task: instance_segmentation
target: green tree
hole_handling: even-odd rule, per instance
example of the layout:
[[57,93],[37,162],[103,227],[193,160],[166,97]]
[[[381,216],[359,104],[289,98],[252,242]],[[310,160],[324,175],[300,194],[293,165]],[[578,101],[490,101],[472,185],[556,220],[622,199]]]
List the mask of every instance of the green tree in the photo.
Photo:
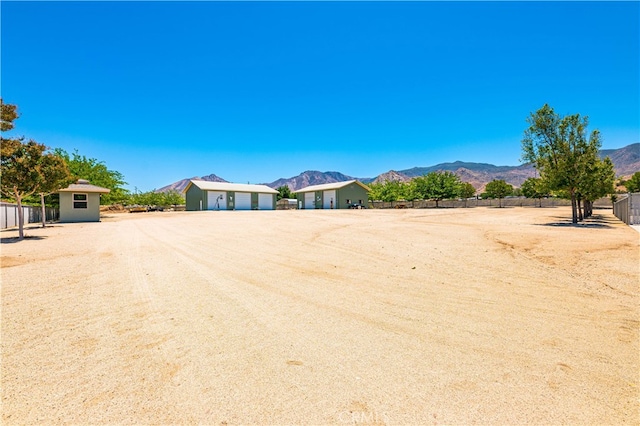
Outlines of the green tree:
[[499,207],[502,208],[501,199],[513,193],[513,186],[507,183],[503,180],[493,180],[487,184],[485,190],[487,195],[492,198],[499,198]]
[[368,197],[371,201],[378,201],[391,202],[406,199],[408,191],[408,185],[402,182],[396,181],[387,181],[368,184],[370,190]]
[[527,198],[535,198],[539,200],[539,207],[542,207],[541,203],[541,199],[548,196],[549,192],[545,185],[543,180],[539,178],[527,178],[523,183],[521,187],[522,194]]
[[[47,152],[48,148],[44,145],[31,140],[24,142],[24,138],[8,138],[0,137],[0,195],[12,198],[18,206],[18,217],[19,239],[24,239],[24,217],[22,205],[24,198],[36,193],[40,194],[42,209],[42,223],[44,228],[46,222],[44,196],[49,193],[68,185],[71,181],[69,171],[63,159],[53,153]],[[1,110],[1,131],[5,132],[14,128],[13,120],[18,119],[17,106],[10,104],[6,104],[0,98]]]
[[46,194],[69,184],[69,173],[63,160],[54,154],[46,152],[48,147],[31,140],[25,143],[20,139],[9,139],[1,138],[0,167],[0,191],[3,196],[12,198],[18,206],[18,223],[20,240],[24,239],[24,218],[22,204],[23,198],[37,193]]
[[171,206],[184,205],[185,203],[185,198],[177,190],[171,190],[163,193],[163,199],[161,204],[166,206],[173,205]]
[[589,178],[589,166],[597,156],[601,144],[599,131],[594,130],[587,140],[586,133],[588,122],[588,117],[582,117],[578,114],[562,117],[555,113],[549,105],[545,105],[527,118],[529,126],[525,131],[522,141],[523,160],[533,163],[550,190],[564,192],[571,199],[572,211],[572,223],[578,223],[578,200],[580,184]]
[[141,192],[135,192],[127,198],[130,204],[138,205],[143,206],[154,206],[158,205],[162,197],[162,194],[157,193],[153,191]]
[[476,188],[471,184],[467,182],[463,182],[460,186],[460,191],[459,196],[463,199],[465,203],[465,207],[467,207],[467,200],[472,197],[476,196]]
[[277,196],[277,200],[294,198],[294,197],[288,185],[282,185],[276,189],[278,192]]
[[457,175],[449,171],[442,172],[432,172],[420,177],[414,178],[413,182],[415,186],[416,195],[422,199],[436,201],[436,208],[439,207],[439,200],[457,198],[460,194],[462,183]]
[[583,216],[580,211],[578,215],[587,218],[593,215],[593,202],[599,198],[606,196],[615,192],[614,184],[615,180],[615,175],[613,163],[609,157],[602,159],[595,157],[592,162],[586,165],[586,171],[583,176],[583,180],[580,183],[578,191],[578,200],[582,200],[584,213]]
[[637,172],[632,175],[630,179],[624,182],[624,185],[628,192],[634,193],[639,192],[640,192],[640,172]]
[[58,156],[53,154],[43,155],[40,164],[40,172],[43,177],[41,185],[37,192],[40,196],[42,227],[46,227],[46,215],[45,196],[49,195],[54,192],[71,184],[74,180],[64,160]]
[[119,172],[108,169],[104,162],[98,160],[93,158],[89,158],[74,151],[71,155],[62,149],[59,148],[53,151],[65,160],[71,173],[75,179],[85,179],[94,185],[110,189],[112,191],[108,194],[104,194],[101,198],[101,204],[125,203],[128,198],[128,191],[122,187],[127,184],[124,180],[124,176]]

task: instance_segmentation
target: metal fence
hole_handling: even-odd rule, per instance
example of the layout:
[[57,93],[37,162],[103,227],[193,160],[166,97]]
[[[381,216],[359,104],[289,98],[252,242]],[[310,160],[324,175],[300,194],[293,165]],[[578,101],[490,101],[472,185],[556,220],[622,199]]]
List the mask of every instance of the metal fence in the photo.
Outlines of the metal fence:
[[[0,228],[3,229],[10,228],[18,226],[18,207],[16,204],[0,203]],[[41,207],[27,206],[22,206],[24,214],[24,223],[38,223],[42,221],[42,211]],[[54,221],[59,219],[59,209],[57,208],[46,207],[45,209],[46,221]]]
[[614,203],[613,210],[615,216],[628,225],[636,225],[640,224],[640,193],[630,193]]

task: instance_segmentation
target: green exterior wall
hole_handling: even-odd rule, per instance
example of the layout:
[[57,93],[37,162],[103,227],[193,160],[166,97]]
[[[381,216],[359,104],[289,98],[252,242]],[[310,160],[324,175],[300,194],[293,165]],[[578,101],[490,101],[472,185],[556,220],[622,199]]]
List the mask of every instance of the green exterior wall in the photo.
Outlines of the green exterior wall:
[[87,194],[87,208],[78,209],[73,207],[73,192],[60,192],[60,222],[100,222],[100,193],[84,193],[80,191],[76,194]]
[[358,184],[354,183],[347,186],[336,190],[337,205],[336,208],[340,209],[349,208],[347,201],[348,199],[352,203],[362,201],[363,206],[368,206],[368,192]]
[[185,195],[186,203],[186,210],[191,211],[206,210],[207,206],[206,192],[194,185],[190,185],[190,186]]

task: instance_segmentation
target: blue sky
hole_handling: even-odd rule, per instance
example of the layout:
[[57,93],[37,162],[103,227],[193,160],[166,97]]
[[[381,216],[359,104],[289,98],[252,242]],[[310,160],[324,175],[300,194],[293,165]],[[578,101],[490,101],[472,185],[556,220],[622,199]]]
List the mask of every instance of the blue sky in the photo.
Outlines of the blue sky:
[[603,133],[603,149],[619,148],[640,140],[639,45],[640,2],[72,2],[1,2],[1,92],[4,102],[18,104],[21,115],[12,133],[104,161],[109,168],[123,173],[130,189],[151,190],[184,178],[214,173],[231,182],[266,183],[307,170],[338,171],[356,177],[372,177],[384,172],[459,160],[507,165],[520,165],[520,143],[527,116],[547,102],[560,114],[579,113],[590,116],[590,130],[597,128]]

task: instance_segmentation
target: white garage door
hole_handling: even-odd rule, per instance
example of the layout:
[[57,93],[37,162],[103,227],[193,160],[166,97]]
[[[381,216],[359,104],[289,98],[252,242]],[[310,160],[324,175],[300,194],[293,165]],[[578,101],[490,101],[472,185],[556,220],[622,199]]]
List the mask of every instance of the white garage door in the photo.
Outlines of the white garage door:
[[251,208],[251,193],[240,193],[236,192],[235,195],[235,209],[238,210],[250,210]]
[[207,197],[208,203],[207,210],[226,210],[227,206],[226,205],[226,192],[208,191]]
[[315,192],[309,192],[304,194],[304,198],[305,206],[304,204],[305,209],[315,209]]
[[259,194],[259,209],[264,210],[273,210],[273,196],[270,194]]
[[336,208],[336,191],[334,190],[328,190],[323,192],[323,208],[325,209]]

